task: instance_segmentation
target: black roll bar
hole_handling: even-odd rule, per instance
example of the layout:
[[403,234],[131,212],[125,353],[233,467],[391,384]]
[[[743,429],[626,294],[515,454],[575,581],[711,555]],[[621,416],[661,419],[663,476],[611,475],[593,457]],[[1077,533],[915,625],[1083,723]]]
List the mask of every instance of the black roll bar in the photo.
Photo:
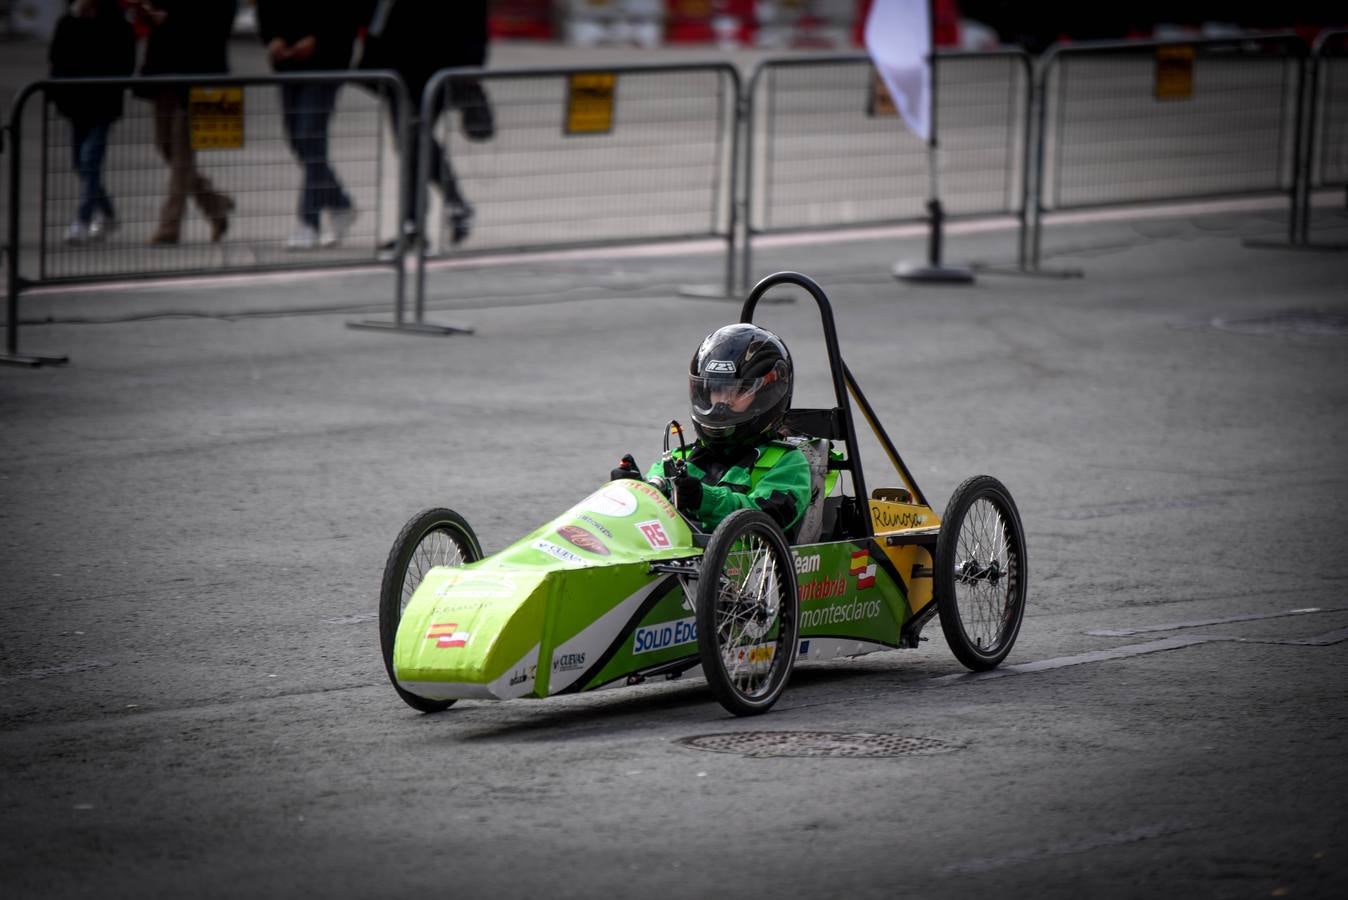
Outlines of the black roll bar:
[[740,321],[752,324],[754,311],[760,299],[773,287],[784,284],[796,285],[810,294],[819,308],[837,406],[836,415],[842,426],[842,437],[848,448],[847,467],[850,471],[862,509],[859,510],[866,536],[874,536],[869,510],[863,505],[869,502],[863,474],[851,403],[854,398],[870,427],[916,502],[929,506],[924,496],[842,358],[830,302],[820,286],[812,278],[796,272],[782,271],[765,277],[756,284],[744,301]]

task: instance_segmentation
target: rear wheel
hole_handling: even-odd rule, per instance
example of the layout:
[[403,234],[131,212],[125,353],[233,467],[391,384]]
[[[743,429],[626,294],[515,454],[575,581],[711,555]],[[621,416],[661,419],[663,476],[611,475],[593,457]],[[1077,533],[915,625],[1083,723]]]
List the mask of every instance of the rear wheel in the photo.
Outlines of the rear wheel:
[[745,509],[729,515],[713,533],[701,563],[696,596],[696,613],[699,653],[705,676],[716,698],[732,714],[743,716],[765,713],[775,703],[785,687],[795,660],[799,627],[799,608],[794,564],[782,529],[761,511]]
[[957,487],[945,510],[937,543],[933,585],[943,631],[956,658],[969,669],[979,671],[995,668],[1006,656],[1015,642],[1024,614],[1027,575],[1025,539],[1019,513],[1007,489],[997,479],[984,475],[970,478]]
[[417,587],[433,567],[463,565],[481,559],[483,554],[475,534],[462,516],[449,509],[433,508],[417,514],[404,527],[396,539],[387,559],[381,586],[379,614],[381,648],[387,673],[398,695],[409,705],[422,712],[438,712],[451,706],[456,701],[425,698],[405,690],[398,684],[393,664],[394,642],[403,613]]

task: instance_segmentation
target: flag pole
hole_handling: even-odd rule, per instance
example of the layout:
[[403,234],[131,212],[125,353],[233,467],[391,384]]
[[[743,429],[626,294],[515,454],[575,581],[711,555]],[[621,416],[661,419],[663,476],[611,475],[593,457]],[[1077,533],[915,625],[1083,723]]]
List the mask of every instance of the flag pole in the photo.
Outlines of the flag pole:
[[927,57],[930,85],[930,99],[928,148],[929,184],[929,199],[927,205],[930,223],[927,264],[923,265],[900,261],[893,268],[893,276],[902,281],[936,283],[970,283],[974,281],[973,269],[962,266],[948,266],[942,263],[944,213],[940,198],[938,144],[936,38],[934,3],[928,1],[929,52]]

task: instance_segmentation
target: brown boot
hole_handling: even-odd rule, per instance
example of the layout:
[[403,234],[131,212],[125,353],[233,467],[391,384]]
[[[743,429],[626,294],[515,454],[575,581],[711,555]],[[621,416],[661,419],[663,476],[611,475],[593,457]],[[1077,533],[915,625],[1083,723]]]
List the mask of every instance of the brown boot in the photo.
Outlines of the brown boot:
[[235,208],[235,203],[231,197],[221,194],[210,217],[210,238],[212,242],[219,242],[228,230],[229,223],[228,216]]
[[177,230],[171,229],[161,226],[151,237],[148,242],[152,245],[176,245],[179,241],[179,234]]

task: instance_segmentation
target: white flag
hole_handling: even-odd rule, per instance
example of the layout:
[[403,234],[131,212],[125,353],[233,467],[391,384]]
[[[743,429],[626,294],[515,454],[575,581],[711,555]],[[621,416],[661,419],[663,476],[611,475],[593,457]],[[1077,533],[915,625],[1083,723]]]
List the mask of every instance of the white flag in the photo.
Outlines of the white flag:
[[931,116],[931,71],[928,57],[932,54],[929,0],[874,0],[867,19],[864,35],[865,46],[907,126],[924,141],[930,140]]

